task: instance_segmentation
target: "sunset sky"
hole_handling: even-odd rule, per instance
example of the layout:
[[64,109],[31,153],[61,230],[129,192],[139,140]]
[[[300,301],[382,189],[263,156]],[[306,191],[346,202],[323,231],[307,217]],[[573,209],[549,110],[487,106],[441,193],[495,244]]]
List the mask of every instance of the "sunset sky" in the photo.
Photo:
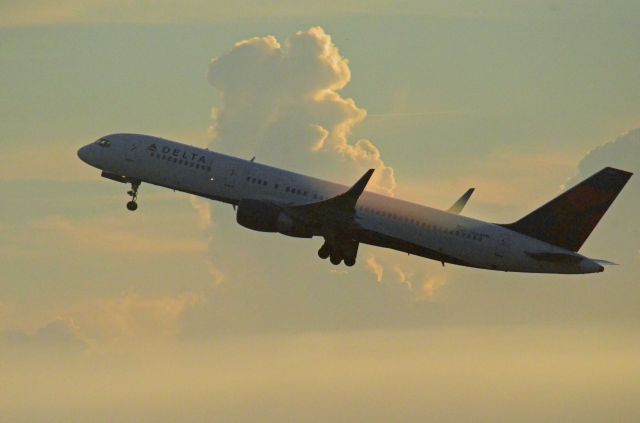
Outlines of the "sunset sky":
[[600,274],[576,276],[527,275],[463,268],[362,245],[355,268],[335,267],[315,255],[322,242],[253,232],[237,225],[232,207],[143,183],[137,213],[126,211],[126,186],[106,180],[76,157],[77,148],[112,132],[147,133],[350,185],[369,167],[377,168],[372,188],[382,193],[444,209],[470,187],[477,188],[463,214],[500,224],[513,221],[606,165],[640,173],[640,3],[632,1],[358,1],[172,1],[40,0],[0,3],[0,193],[0,421],[429,421],[450,422],[473,421],[638,421],[640,417],[640,183],[635,175],[581,250],[586,256],[620,263]]

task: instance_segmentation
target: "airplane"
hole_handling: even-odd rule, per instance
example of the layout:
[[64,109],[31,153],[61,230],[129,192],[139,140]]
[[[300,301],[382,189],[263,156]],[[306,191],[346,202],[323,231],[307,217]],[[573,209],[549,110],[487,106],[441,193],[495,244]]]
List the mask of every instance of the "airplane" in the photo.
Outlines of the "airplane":
[[602,272],[605,265],[615,264],[604,260],[591,259],[578,253],[587,238],[633,174],[610,167],[605,168],[513,223],[499,224],[480,221],[460,214],[473,192],[472,187],[446,211],[436,209],[364,190],[375,169],[368,169],[361,178],[350,187],[258,163],[253,159],[247,160],[148,135],[119,133],[105,136],[79,149],[77,154],[81,160],[102,171],[101,176],[114,181],[131,185],[127,210],[137,210],[138,189],[143,182],[230,204],[236,209],[236,222],[251,230],[275,233],[302,238],[323,237],[324,242],[318,252],[319,258],[328,259],[334,265],[353,266],[356,262],[359,244],[364,244],[391,249],[445,263],[495,271],[537,273],[578,274]]

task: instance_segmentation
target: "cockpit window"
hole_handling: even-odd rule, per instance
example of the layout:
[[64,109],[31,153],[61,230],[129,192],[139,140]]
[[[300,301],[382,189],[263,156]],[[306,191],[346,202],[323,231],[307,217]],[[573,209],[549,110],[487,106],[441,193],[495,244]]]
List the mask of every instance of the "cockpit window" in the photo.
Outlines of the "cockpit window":
[[109,140],[102,138],[94,143],[102,147],[110,147],[111,143]]

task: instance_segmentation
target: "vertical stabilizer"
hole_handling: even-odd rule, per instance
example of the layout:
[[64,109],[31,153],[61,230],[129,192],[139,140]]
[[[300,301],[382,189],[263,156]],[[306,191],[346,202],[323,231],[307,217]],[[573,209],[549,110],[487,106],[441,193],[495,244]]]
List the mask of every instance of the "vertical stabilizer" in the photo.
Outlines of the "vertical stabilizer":
[[572,251],[578,251],[632,175],[632,173],[608,167],[603,169],[524,217],[516,222],[502,226],[523,234]]

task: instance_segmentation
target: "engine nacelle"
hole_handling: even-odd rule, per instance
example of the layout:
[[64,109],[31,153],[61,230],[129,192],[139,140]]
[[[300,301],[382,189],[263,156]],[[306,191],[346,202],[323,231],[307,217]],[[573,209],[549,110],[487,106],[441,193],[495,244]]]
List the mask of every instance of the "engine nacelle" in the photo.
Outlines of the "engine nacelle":
[[239,202],[236,217],[238,224],[252,230],[264,232],[277,232],[288,236],[306,238],[311,238],[313,235],[312,231],[305,225],[293,219],[285,213],[281,207],[275,204],[265,201],[249,199],[244,199]]

